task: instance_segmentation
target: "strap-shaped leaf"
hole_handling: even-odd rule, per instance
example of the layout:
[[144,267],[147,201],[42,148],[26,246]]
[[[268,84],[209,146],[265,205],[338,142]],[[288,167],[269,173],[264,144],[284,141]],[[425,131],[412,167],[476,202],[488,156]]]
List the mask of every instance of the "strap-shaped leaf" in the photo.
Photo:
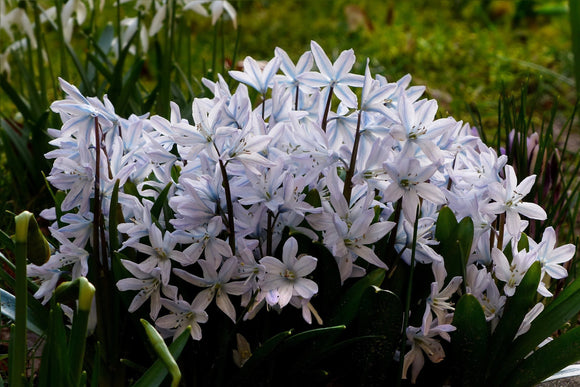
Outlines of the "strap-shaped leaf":
[[513,340],[526,314],[533,306],[536,297],[541,271],[540,264],[537,260],[528,270],[524,277],[517,288],[514,295],[506,303],[503,315],[491,338],[489,360],[485,378],[493,385],[499,385],[501,381],[508,369],[512,369],[516,364],[508,364],[504,361],[508,356],[509,352],[513,349]]
[[489,339],[489,330],[483,309],[479,301],[471,294],[465,294],[459,300],[456,305],[452,324],[458,329],[451,334],[451,343],[453,350],[452,354],[453,364],[453,377],[455,384],[463,386],[478,386],[482,385],[484,381],[481,375],[482,364],[485,364],[487,354]]
[[518,387],[530,386],[538,383],[557,372],[566,366],[580,360],[580,327],[576,327],[568,332],[552,341],[539,349],[519,364],[506,381],[504,385]]
[[474,228],[473,221],[467,217],[462,219],[461,222],[457,222],[456,218],[451,209],[444,207],[440,210],[437,222],[435,236],[439,243],[437,247],[437,252],[443,256],[448,279],[458,276],[465,277],[465,269],[471,250],[473,239]]
[[361,301],[357,326],[359,336],[376,334],[385,335],[365,342],[358,342],[353,346],[355,365],[358,370],[358,384],[366,386],[382,386],[392,384],[395,373],[392,368],[394,355],[401,337],[403,318],[403,307],[398,296],[392,292],[373,286],[366,289]]
[[347,325],[354,319],[358,312],[360,303],[364,293],[370,286],[380,286],[384,279],[385,275],[385,269],[376,269],[359,280],[348,289],[336,304],[335,312],[329,319],[329,325],[338,325],[342,324]]
[[345,331],[346,327],[345,325],[340,325],[336,326],[326,327],[313,329],[293,335],[289,337],[280,344],[279,349],[284,350],[294,348],[306,342],[310,342],[311,343],[318,339],[324,338],[329,335],[333,335],[337,332]]
[[506,364],[513,364],[520,361],[544,340],[561,327],[572,318],[580,311],[580,280],[575,280],[551,303],[547,306],[544,310],[532,323],[529,331],[514,341],[512,350],[506,359]]
[[151,213],[152,217],[154,220],[158,220],[162,209],[167,200],[168,193],[170,188],[173,182],[169,182],[164,188],[159,195],[155,201],[151,209]]
[[[31,331],[39,335],[43,335],[44,334],[48,324],[48,315],[46,309],[41,309],[43,312],[39,314],[37,309],[33,308],[29,305],[27,312],[27,328]],[[2,315],[13,321],[15,320],[15,296],[3,289],[0,289],[0,310]]]
[[[168,370],[164,363],[161,359],[157,359],[154,363],[132,387],[151,387],[160,385],[168,374]],[[174,359],[178,359],[186,344],[189,338],[191,329],[189,326],[185,331],[181,333],[179,337],[168,346],[169,352]]]

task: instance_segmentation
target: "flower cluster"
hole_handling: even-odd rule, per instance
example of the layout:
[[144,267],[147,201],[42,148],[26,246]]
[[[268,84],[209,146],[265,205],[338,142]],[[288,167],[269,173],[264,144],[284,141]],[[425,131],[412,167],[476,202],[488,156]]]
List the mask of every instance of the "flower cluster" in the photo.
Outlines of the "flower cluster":
[[[334,258],[342,283],[375,268],[394,270],[396,261],[431,266],[433,277],[421,327],[407,326],[406,333],[411,348],[404,359],[404,371],[411,367],[414,380],[424,361],[423,351],[435,363],[445,356],[438,338],[449,340],[456,293],[466,291],[477,297],[493,327],[501,317],[506,297],[511,297],[532,262],[540,261],[543,275],[558,279],[568,275],[561,264],[574,256],[574,245],[556,247],[555,231],[548,227],[539,243],[529,239],[529,249],[518,246],[530,219],[543,220],[547,215],[540,206],[524,201],[536,178],[532,175],[518,184],[513,168],[473,133],[471,127],[450,117],[437,119],[437,101],[421,98],[424,87],[410,85],[410,75],[392,83],[381,75],[372,76],[367,62],[364,76],[351,73],[356,58],[352,50],[343,51],[333,63],[315,41],[295,65],[281,48],[262,69],[252,57],[244,60],[244,71],[231,71],[229,76],[242,82],[232,90],[221,75],[216,82],[203,80],[214,97],[194,99],[191,120],[182,118],[178,106],[171,104],[171,118],[142,116],[119,117],[108,99],[87,98],[64,80],[59,81],[67,96],[50,107],[63,118],[60,130],[51,130],[54,166],[47,180],[66,195],[59,207],[44,211],[43,216],[55,221],[50,230],[61,246],[44,266],[29,265],[29,275],[40,277],[43,283],[37,295],[47,301],[58,279],[72,267],[72,276],[87,275],[89,250],[94,251],[100,237],[121,238],[120,254],[131,248],[135,253],[120,261],[131,275],[116,284],[120,291],[136,291],[129,312],[146,307],[159,329],[175,337],[191,324],[191,337],[202,339],[201,324],[212,320],[205,310],[212,302],[233,321],[254,318],[262,308],[278,310],[291,306],[301,309],[305,321],[322,321],[315,308],[319,285],[313,280],[319,258],[300,248],[298,236],[322,243]],[[458,219],[472,218],[475,230],[465,277],[448,277],[435,234],[438,212],[447,205]],[[109,229],[111,202],[117,200],[123,218],[116,229]],[[261,96],[257,106],[251,103],[249,85]],[[538,292],[546,297],[552,295],[542,281]],[[109,265],[112,251],[102,262]],[[187,292],[175,284],[188,284]]]

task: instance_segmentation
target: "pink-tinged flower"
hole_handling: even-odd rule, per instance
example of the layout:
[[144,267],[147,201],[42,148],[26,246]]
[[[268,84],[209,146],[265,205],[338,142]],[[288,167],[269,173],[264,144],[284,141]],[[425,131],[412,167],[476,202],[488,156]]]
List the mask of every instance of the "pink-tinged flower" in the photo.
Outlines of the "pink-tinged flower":
[[190,304],[182,299],[176,300],[161,299],[161,304],[172,313],[158,318],[155,323],[158,327],[169,330],[174,332],[173,341],[189,326],[191,326],[191,337],[195,340],[201,340],[202,336],[201,328],[199,324],[204,323],[208,321],[208,315],[205,311],[209,303],[204,294],[199,293]]
[[536,175],[528,176],[517,186],[517,178],[514,170],[512,166],[506,165],[504,170],[506,174],[505,186],[499,183],[491,184],[488,188],[490,196],[495,202],[489,204],[488,209],[491,213],[500,214],[506,212],[506,228],[508,233],[513,236],[519,235],[521,227],[521,221],[520,214],[531,219],[545,220],[547,216],[546,212],[537,204],[524,202],[522,200],[531,190],[534,184]]
[[407,343],[411,343],[411,349],[404,357],[402,378],[406,380],[409,367],[411,367],[411,380],[414,384],[418,376],[425,363],[424,354],[434,363],[440,363],[445,357],[444,350],[439,341],[434,337],[438,335],[447,341],[451,341],[448,333],[457,329],[454,326],[447,324],[438,325],[438,321],[434,320],[428,330],[423,327],[414,327],[410,326],[406,329]]
[[260,262],[265,268],[265,276],[260,288],[264,291],[276,290],[279,296],[277,300],[280,307],[286,306],[290,301],[293,295],[300,296],[305,299],[309,299],[318,292],[318,285],[313,281],[304,277],[311,273],[315,268],[317,263],[317,259],[308,255],[304,255],[296,257],[298,250],[298,243],[295,238],[290,238],[284,243],[282,261],[274,257],[268,256],[261,259]]

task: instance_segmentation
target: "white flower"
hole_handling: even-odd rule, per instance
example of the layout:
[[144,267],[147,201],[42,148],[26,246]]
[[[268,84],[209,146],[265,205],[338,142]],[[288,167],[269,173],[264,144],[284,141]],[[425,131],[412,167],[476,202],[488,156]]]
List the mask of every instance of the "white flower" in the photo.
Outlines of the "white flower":
[[306,72],[297,77],[301,82],[307,86],[315,88],[326,87],[323,100],[327,101],[329,89],[332,89],[335,95],[350,108],[355,108],[357,104],[356,96],[349,86],[361,87],[363,83],[364,76],[350,73],[356,58],[352,49],[343,51],[333,65],[329,59],[325,52],[316,42],[311,41],[311,49],[319,72]]
[[160,229],[154,223],[149,230],[149,245],[142,243],[137,243],[132,246],[137,251],[144,253],[149,256],[145,260],[138,264],[139,269],[146,273],[150,273],[154,268],[158,267],[161,271],[161,280],[164,285],[168,284],[171,272],[171,260],[174,260],[184,265],[190,264],[191,260],[182,252],[174,249],[177,243],[176,238],[168,231],[163,235]]
[[422,166],[418,160],[414,158],[403,157],[391,162],[385,162],[383,166],[385,170],[393,181],[384,192],[384,198],[388,201],[394,202],[402,198],[403,213],[406,219],[414,225],[417,208],[419,204],[419,196],[435,204],[442,204],[446,201],[445,197],[439,188],[427,181],[435,172],[437,168],[434,164]]
[[187,2],[183,9],[186,10],[192,10],[204,16],[208,16],[206,10],[200,5],[206,3],[210,2],[210,9],[212,17],[212,24],[216,25],[215,24],[222,14],[224,10],[228,14],[232,21],[234,28],[237,28],[237,14],[235,9],[228,1],[222,0],[195,0]]
[[[572,244],[568,244],[555,248],[557,240],[555,231],[552,226],[545,229],[542,237],[542,241],[538,244],[530,238],[528,238],[530,247],[530,251],[536,252],[536,258],[541,264],[542,275],[547,274],[554,279],[561,279],[567,277],[567,271],[561,264],[566,262],[574,257],[576,247]],[[547,289],[542,280],[537,291],[546,297],[553,296]]]
[[170,314],[158,318],[155,323],[158,327],[170,330],[174,332],[173,338],[174,340],[189,326],[191,326],[191,337],[195,340],[201,340],[202,336],[200,324],[208,321],[208,315],[205,310],[209,303],[206,297],[200,293],[190,304],[182,299],[174,300],[161,299],[161,302],[164,307],[170,310]]
[[138,291],[127,310],[131,313],[137,310],[147,299],[151,299],[151,304],[150,317],[155,321],[161,308],[161,303],[160,292],[162,291],[164,295],[175,301],[177,297],[177,287],[172,285],[164,285],[161,280],[161,269],[155,268],[149,273],[142,271],[136,263],[122,259],[121,262],[128,271],[136,277],[134,278],[125,278],[118,281],[116,285],[120,291],[125,291],[129,290]]
[[308,300],[318,292],[318,285],[313,281],[304,277],[311,273],[315,268],[317,263],[317,259],[308,255],[304,255],[296,257],[298,250],[298,244],[295,238],[290,238],[284,243],[282,262],[274,257],[268,256],[261,259],[260,262],[265,268],[265,276],[260,288],[264,291],[276,290],[279,297],[277,301],[281,308],[286,306],[294,294]]
[[[426,309],[423,318],[423,329],[429,329],[433,320],[431,311],[437,316],[438,321],[445,321],[446,315],[450,312],[454,310],[453,304],[449,300],[459,287],[462,281],[462,277],[458,276],[452,278],[444,289],[443,288],[444,282],[447,274],[443,262],[435,262],[432,264],[432,268],[436,281],[431,284],[431,292],[426,301]],[[423,334],[428,334],[424,330]]]
[[203,260],[197,261],[203,271],[204,278],[193,275],[184,270],[178,269],[173,270],[176,275],[188,282],[197,286],[209,288],[202,291],[198,294],[197,298],[203,298],[208,305],[215,297],[217,306],[235,323],[236,313],[234,306],[229,298],[228,294],[237,295],[244,294],[248,288],[247,284],[241,281],[229,282],[231,278],[237,269],[237,258],[231,257],[224,262],[218,274],[212,263]]
[[489,204],[489,211],[496,214],[506,212],[506,228],[508,233],[513,236],[519,235],[521,224],[520,214],[532,219],[544,220],[548,217],[546,213],[538,204],[523,202],[522,200],[531,190],[534,184],[536,176],[534,175],[526,177],[517,187],[517,178],[514,170],[512,166],[506,165],[504,170],[506,174],[505,186],[499,183],[489,185],[489,195],[495,202]]
[[492,257],[494,264],[495,276],[500,280],[505,282],[504,291],[505,295],[509,297],[514,295],[516,287],[518,286],[529,268],[535,260],[535,252],[527,252],[525,249],[517,252],[517,246],[512,242],[512,247],[513,257],[511,263],[508,260],[502,251],[494,247],[492,253]]
[[271,60],[261,69],[259,63],[249,56],[244,59],[243,66],[244,71],[234,71],[236,70],[228,71],[231,77],[254,88],[264,96],[266,95],[268,89],[272,84],[275,75],[279,68],[281,62],[280,58],[276,57]]

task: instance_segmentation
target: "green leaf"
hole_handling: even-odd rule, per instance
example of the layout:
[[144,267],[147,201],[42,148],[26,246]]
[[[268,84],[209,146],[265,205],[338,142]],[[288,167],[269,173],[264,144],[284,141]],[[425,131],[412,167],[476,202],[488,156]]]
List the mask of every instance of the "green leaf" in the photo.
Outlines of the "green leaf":
[[[125,112],[128,105],[130,101],[130,93],[132,93],[136,90],[138,90],[138,84],[145,61],[143,58],[139,58],[132,65],[126,75],[127,75],[123,83],[123,86],[120,92],[120,96],[117,105],[119,112]],[[135,113],[141,113],[139,112],[132,112]]]
[[559,294],[557,298],[547,306],[544,310],[533,322],[528,332],[515,340],[511,348],[513,348],[506,359],[506,364],[515,364],[520,361],[543,341],[576,315],[580,310],[580,280],[576,280],[566,288]]
[[17,132],[13,126],[8,123],[9,122],[1,118],[0,123],[0,127],[2,130],[4,143],[3,147],[6,148],[6,144],[9,143],[14,147],[18,161],[11,164],[13,173],[14,176],[16,173],[26,176],[27,173],[31,173],[34,169],[34,164],[32,156],[28,148],[28,142],[25,136]]
[[359,336],[363,337],[368,335],[377,334],[385,335],[368,341],[356,343],[353,349],[354,353],[355,365],[359,371],[359,385],[370,386],[382,386],[392,384],[394,372],[391,367],[396,349],[401,337],[403,318],[403,307],[398,296],[390,291],[384,290],[372,285],[365,292],[361,301],[358,317],[357,331]]
[[39,386],[42,387],[72,385],[72,380],[68,379],[70,370],[66,352],[67,347],[66,330],[63,319],[63,313],[59,304],[57,304],[53,298],[51,301],[51,308],[49,314],[49,325],[46,333],[47,339],[43,352],[39,372]]
[[296,347],[307,342],[309,344],[316,340],[324,337],[328,335],[332,335],[333,336],[336,332],[340,332],[346,329],[346,325],[339,325],[337,326],[326,327],[313,329],[290,336],[279,345],[279,350],[284,350]]
[[[43,313],[39,313],[38,310],[31,308],[29,304],[27,311],[27,328],[31,331],[39,335],[43,335],[45,332],[48,325],[48,317],[46,309],[42,309]],[[0,306],[2,315],[15,322],[15,296],[3,289],[0,289]]]
[[453,366],[453,377],[456,385],[467,386],[477,386],[482,385],[484,380],[481,377],[481,369],[486,360],[489,337],[489,331],[484,312],[480,303],[472,294],[464,294],[456,304],[453,321],[452,325],[456,327],[456,331],[451,333],[451,338]]
[[537,289],[539,282],[541,269],[540,264],[537,260],[531,266],[518,286],[513,297],[509,298],[506,304],[503,315],[491,338],[490,345],[489,361],[486,374],[486,378],[491,385],[500,385],[503,377],[509,369],[513,369],[514,364],[506,364],[504,360],[513,348],[512,342],[527,312],[533,307],[537,293]]
[[159,358],[163,363],[171,375],[172,377],[172,387],[178,386],[181,379],[181,372],[174,357],[170,352],[164,340],[157,330],[145,319],[140,320],[145,330],[148,338]]
[[534,385],[554,374],[566,366],[580,360],[580,326],[578,326],[540,348],[527,358],[521,362],[515,370],[510,375],[505,384],[507,386],[522,387]]
[[460,248],[458,248],[458,235],[459,225],[451,209],[447,207],[443,207],[440,211],[438,216],[435,233],[435,237],[439,243],[436,249],[444,258],[445,267],[447,272],[447,278],[452,278],[456,276],[463,276],[464,267],[463,260]]
[[[167,368],[161,359],[157,359],[155,362],[132,387],[146,387],[159,386],[168,374],[168,370]],[[185,331],[181,333],[179,337],[169,345],[169,351],[174,359],[178,359],[186,344],[190,335],[191,328],[189,326]]]
[[153,221],[157,221],[159,218],[162,209],[167,200],[168,193],[173,182],[169,182],[164,188],[159,195],[155,201],[151,209],[151,214]]
[[8,79],[7,74],[3,73],[4,74],[0,74],[0,88],[2,88],[6,94],[14,104],[21,113],[23,117],[27,120],[32,120],[34,119],[27,101],[21,97],[16,89],[9,83]]
[[11,237],[2,230],[0,230],[0,248],[12,251],[14,250],[14,243]]
[[358,313],[360,303],[364,293],[370,286],[380,286],[385,277],[385,269],[376,269],[359,280],[350,287],[336,303],[335,312],[328,320],[329,325],[333,326],[343,324],[348,326]]
[[115,36],[114,37],[115,32],[113,27],[111,23],[108,23],[103,30],[98,40],[97,45],[104,54],[108,54],[112,46],[113,41]]

